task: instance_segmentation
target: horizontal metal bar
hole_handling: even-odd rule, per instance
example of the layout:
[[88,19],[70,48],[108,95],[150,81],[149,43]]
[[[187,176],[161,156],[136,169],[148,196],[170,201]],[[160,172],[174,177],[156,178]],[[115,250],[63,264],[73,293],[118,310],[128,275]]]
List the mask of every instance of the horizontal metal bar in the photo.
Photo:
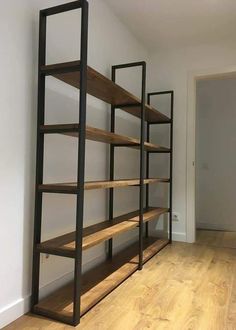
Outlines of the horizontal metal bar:
[[33,307],[33,308],[32,312],[38,315],[53,319],[54,320],[58,322],[59,321],[67,324],[72,326],[74,325],[73,320],[73,318],[68,316],[61,315],[58,313],[46,309],[42,309],[37,307]]
[[46,16],[49,16],[57,14],[68,11],[78,9],[82,7],[82,5],[81,1],[77,0],[72,2],[60,5],[53,7],[47,8],[40,11],[40,13],[41,13]]
[[170,183],[170,178],[169,178],[165,179],[165,180],[152,183],[152,184],[156,184],[154,183],[159,184],[166,183]]
[[49,189],[39,188],[39,191],[44,193],[48,193],[63,194],[76,194],[79,192],[76,189],[72,191],[71,190],[63,189]]
[[112,66],[112,68],[117,69],[127,68],[131,67],[142,66],[147,63],[145,61],[141,61],[139,62],[134,62],[122,64]]
[[114,147],[128,147],[133,148],[131,147],[138,149],[137,147],[141,146],[140,145],[140,143],[136,143],[138,144],[113,144]]
[[170,153],[171,155],[172,151],[173,150],[159,150],[157,151],[147,151],[147,153]]
[[37,251],[42,254],[56,255],[57,256],[65,257],[74,259],[75,257],[75,251],[70,251],[62,250],[58,251],[54,249],[49,247],[47,248],[42,248],[39,246],[37,246]]
[[[115,144],[112,146],[117,147],[126,147],[133,148],[138,150],[140,149],[136,147],[140,147],[140,144]],[[171,153],[171,151],[169,150],[148,150],[144,149],[144,152],[151,153]]]
[[78,128],[57,128],[59,129],[51,128],[52,129],[44,128],[40,128],[40,134],[52,134],[69,133],[78,133]]
[[72,64],[74,65],[63,67],[56,67],[45,66],[40,68],[40,74],[42,74],[46,76],[52,75],[56,74],[67,73],[73,72],[80,71],[80,64]]
[[174,93],[173,92],[173,90],[167,90],[167,91],[153,92],[147,94],[151,96],[155,95],[170,94]]
[[121,108],[128,107],[126,108],[130,107],[134,107],[139,106],[141,107],[141,102],[136,102],[138,103],[128,104],[122,104],[114,105],[115,108]]
[[171,124],[172,122],[172,120],[167,120],[169,121],[157,122],[149,122],[150,125],[161,124]]

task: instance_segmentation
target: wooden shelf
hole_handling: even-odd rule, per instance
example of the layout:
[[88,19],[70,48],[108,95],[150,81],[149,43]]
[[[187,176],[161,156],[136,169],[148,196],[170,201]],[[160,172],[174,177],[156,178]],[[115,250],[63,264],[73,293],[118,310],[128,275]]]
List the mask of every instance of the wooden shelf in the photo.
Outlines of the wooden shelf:
[[[81,316],[85,313],[101,300],[109,293],[118,286],[128,277],[138,269],[138,257],[137,253],[138,249],[138,243],[135,243],[127,249],[127,248],[116,254],[112,260],[108,260],[90,271],[84,274],[82,280],[81,312]],[[73,281],[41,301],[34,307],[34,311],[39,314],[47,316],[56,317],[62,321],[66,321],[71,320],[73,311]],[[165,246],[170,242],[164,239],[150,238],[144,240],[144,262],[146,262]]]
[[[140,99],[139,99],[95,70],[88,66],[87,73],[87,92],[91,95],[119,108],[137,117],[141,117],[141,112]],[[80,61],[75,61],[71,62],[42,66],[40,71],[46,75],[51,75],[60,80],[76,88],[80,88]],[[146,115],[145,120],[152,123],[157,122],[170,122],[169,118],[155,109],[149,105],[146,105],[145,108]]]
[[[98,142],[101,142],[115,145],[131,147],[136,148],[140,148],[140,141],[137,139],[113,133],[100,129],[87,126],[86,129],[86,139]],[[79,124],[60,124],[56,125],[41,125],[40,129],[41,133],[50,134],[56,134],[56,133],[74,137],[78,138],[79,134],[78,133]],[[166,152],[170,151],[170,149],[154,144],[145,141],[144,146],[146,151],[157,151],[162,152],[160,151]]]
[[[140,181],[140,179],[124,179],[122,180],[115,180],[111,181],[107,180],[101,181],[93,181],[85,182],[84,190],[102,189],[117,188],[121,187],[134,186],[135,186],[139,185]],[[42,184],[38,186],[39,191],[43,192],[60,193],[76,194],[77,192],[77,184],[76,182],[73,182],[69,183],[60,183],[46,184]],[[150,178],[148,179],[144,179],[144,184],[158,183],[158,182],[162,183],[163,182],[169,182],[169,178]]]
[[[88,227],[83,229],[83,240],[82,245],[83,251],[105,241],[126,231],[136,228],[139,224],[139,211],[135,211],[115,218],[111,221],[108,220]],[[75,257],[75,231],[67,234],[51,239],[40,244],[38,244],[37,249],[39,252],[73,258]],[[144,223],[157,218],[161,215],[168,212],[168,208],[162,208],[159,207],[155,208],[149,208],[144,211]]]

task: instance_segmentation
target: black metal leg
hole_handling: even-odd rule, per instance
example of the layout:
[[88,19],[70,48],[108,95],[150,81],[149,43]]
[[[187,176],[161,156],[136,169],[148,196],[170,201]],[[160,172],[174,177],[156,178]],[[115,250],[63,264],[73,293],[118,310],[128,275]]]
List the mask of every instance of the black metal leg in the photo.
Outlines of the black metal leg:
[[[114,190],[115,189],[111,188],[109,190],[109,220],[111,221],[113,220],[114,212]],[[115,150],[113,145],[111,145],[110,148],[110,179],[111,181],[114,180],[114,150]],[[113,255],[113,240],[111,237],[108,242],[108,258],[110,258],[111,259]],[[114,112],[115,109],[113,109],[111,110],[113,114],[111,117],[115,117]],[[113,118],[110,119],[113,121]]]
[[73,319],[74,325],[79,324],[80,320],[81,285],[82,257],[82,247],[83,225],[84,198],[84,194],[85,152],[86,129],[86,125],[87,83],[87,56],[88,34],[88,5],[87,1],[81,1],[82,5],[81,28],[81,40],[80,63],[81,64],[80,71],[80,89],[79,112],[79,129],[78,158],[77,181],[77,194],[76,217],[76,228],[75,251],[75,258],[74,281],[74,300]]
[[[109,220],[112,221],[114,216],[114,190],[115,189],[111,188],[109,190]],[[111,181],[114,180],[114,163],[115,149],[114,145],[111,144],[110,147],[110,179]],[[110,130],[113,134],[115,131],[115,106],[111,106],[111,115]],[[113,240],[111,237],[108,242],[108,257],[111,259],[113,255]],[[116,75],[115,74],[115,69],[116,68],[112,67],[112,81],[115,82]]]
[[[149,178],[149,152],[146,152],[146,178]],[[146,207],[148,210],[149,204],[149,184],[147,184],[146,187]],[[147,125],[147,130],[146,134],[147,136],[146,141],[149,142],[150,142],[150,126],[148,122]],[[149,226],[147,221],[146,223],[146,237],[150,236],[149,235]]]
[[38,185],[43,182],[43,170],[44,148],[44,135],[40,133],[40,125],[44,125],[45,107],[45,77],[40,71],[40,67],[45,64],[46,56],[46,16],[40,13],[39,22],[39,52],[38,65],[39,69],[38,82],[38,94],[37,137],[36,169],[35,200],[34,230],[33,255],[32,280],[32,287],[31,308],[33,309],[34,305],[38,303],[39,297],[39,285],[40,263],[40,255],[36,248],[41,241],[42,203],[42,193],[38,191]]
[[141,133],[140,144],[140,190],[139,209],[140,213],[139,215],[140,219],[139,224],[139,270],[141,270],[143,266],[143,227],[144,221],[143,223],[144,203],[144,176],[145,170],[144,161],[144,157],[145,149],[144,151],[145,133],[145,106],[146,84],[146,64],[144,61],[142,64],[142,88],[141,109],[141,130],[140,135]]
[[169,169],[170,177],[170,182],[169,199],[169,239],[171,244],[172,242],[172,195],[173,177],[173,117],[174,99],[174,91],[171,91],[171,115],[170,134],[170,151],[171,149],[170,158],[170,171]]

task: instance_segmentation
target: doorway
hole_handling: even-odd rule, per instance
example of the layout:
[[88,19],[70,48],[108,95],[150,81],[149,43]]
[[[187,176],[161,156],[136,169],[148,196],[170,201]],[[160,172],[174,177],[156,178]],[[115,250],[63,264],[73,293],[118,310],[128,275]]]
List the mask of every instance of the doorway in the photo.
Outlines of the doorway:
[[198,80],[196,84],[196,147],[195,170],[196,185],[195,186],[195,199],[197,242],[204,237],[214,238],[221,244],[228,244],[226,237],[234,237],[229,232],[236,232],[236,222],[235,218],[236,212],[236,177],[235,173],[236,165],[236,156],[235,152],[236,134],[235,126],[236,120],[236,77],[232,76],[228,77],[221,77]]
[[[187,240],[190,244],[196,241],[196,227],[198,227],[200,222],[206,222],[205,219],[201,221],[195,217],[200,215],[196,207],[196,189],[197,167],[195,166],[196,162],[197,142],[198,144],[196,133],[197,125],[197,92],[198,84],[213,80],[219,81],[227,80],[236,81],[236,67],[230,67],[228,68],[207,70],[203,70],[198,72],[190,72],[188,75],[188,104],[187,127],[187,183],[186,188],[187,192],[186,197],[187,198],[186,203],[187,206],[186,211],[186,216],[187,222],[186,224]],[[224,208],[221,214],[221,223],[223,222],[222,215],[226,210],[226,217],[229,216],[229,211],[233,212],[234,203],[233,201],[228,211]],[[207,172],[209,167],[206,162],[203,161],[201,165],[203,172]],[[224,114],[224,110],[228,101],[222,104],[222,115]],[[226,126],[226,122],[221,119],[222,123],[222,127]],[[222,226],[217,228],[219,230],[223,230],[227,228]],[[233,147],[230,147],[233,156],[234,151]],[[211,230],[216,229],[212,224]],[[232,172],[230,179],[234,179]],[[234,226],[229,229],[234,231]],[[230,197],[234,200],[234,194]],[[222,147],[227,149],[227,145]],[[211,205],[212,209],[215,205]],[[220,156],[220,150],[218,150]],[[232,166],[232,159],[231,164]]]

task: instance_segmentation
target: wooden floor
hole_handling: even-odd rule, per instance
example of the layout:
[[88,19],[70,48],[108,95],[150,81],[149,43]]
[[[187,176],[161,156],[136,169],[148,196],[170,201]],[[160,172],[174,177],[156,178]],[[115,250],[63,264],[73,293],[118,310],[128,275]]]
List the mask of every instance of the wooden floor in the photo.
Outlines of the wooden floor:
[[211,230],[198,230],[197,232],[197,236],[196,243],[199,244],[204,244],[217,247],[232,248],[236,249],[236,232],[215,231]]
[[[196,244],[178,243],[173,243],[172,246],[168,246],[146,264],[142,272],[137,272],[114,291],[83,317],[80,325],[75,329],[104,330],[140,330],[149,329],[160,330],[164,329],[173,330],[236,330],[236,233],[230,233],[200,230],[198,235]],[[50,330],[73,329],[72,327],[32,315],[25,315],[4,329],[25,330],[45,329]]]

